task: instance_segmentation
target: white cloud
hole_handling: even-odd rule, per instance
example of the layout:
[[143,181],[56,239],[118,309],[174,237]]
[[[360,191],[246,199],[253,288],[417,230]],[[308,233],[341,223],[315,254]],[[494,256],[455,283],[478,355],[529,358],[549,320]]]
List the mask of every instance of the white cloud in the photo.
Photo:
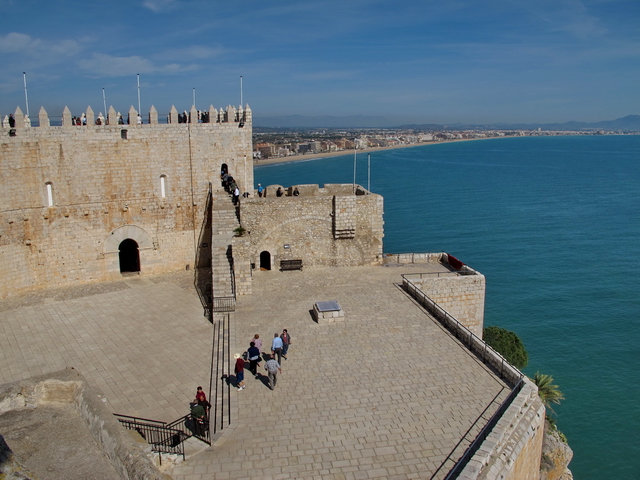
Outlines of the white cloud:
[[95,53],[88,59],[81,60],[77,63],[81,68],[91,74],[101,76],[126,76],[138,74],[163,73],[168,74],[174,74],[186,71],[192,71],[198,68],[196,64],[187,65],[183,65],[175,63],[163,65],[157,65],[149,60],[139,56],[119,57],[106,54]]
[[158,13],[172,10],[177,7],[177,0],[143,0],[143,6],[151,10],[156,13]]
[[195,59],[193,60],[218,57],[227,52],[223,47],[215,47],[215,48],[198,45],[193,45],[188,47],[168,50],[162,53],[162,58],[169,59]]
[[26,34],[16,32],[12,32],[0,37],[0,51],[2,52],[26,55],[32,57],[48,57],[53,56],[57,57],[74,55],[82,50],[80,42],[76,40],[64,40],[56,42],[32,37]]

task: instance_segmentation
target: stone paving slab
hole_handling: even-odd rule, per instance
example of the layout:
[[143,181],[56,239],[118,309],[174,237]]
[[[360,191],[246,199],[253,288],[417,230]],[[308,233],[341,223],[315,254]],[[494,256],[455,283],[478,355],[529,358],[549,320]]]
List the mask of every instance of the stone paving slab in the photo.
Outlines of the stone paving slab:
[[204,318],[201,305],[188,279],[189,274],[182,274],[177,284],[175,275],[157,283],[145,278],[124,279],[113,291],[74,298],[73,290],[69,291],[70,299],[65,300],[63,292],[57,291],[58,300],[39,295],[39,300],[7,310],[0,309],[0,384],[70,367],[74,367],[82,373],[90,384],[103,394],[112,412],[169,422],[188,413],[188,404],[195,395],[196,386],[208,382],[211,353],[211,324]]
[[[275,391],[268,390],[264,377],[246,379],[247,388],[236,392],[233,428],[209,449],[175,468],[171,474],[177,480],[250,478],[255,479],[321,478],[338,479],[385,478],[430,478],[487,405],[489,417],[498,406],[491,401],[497,396],[500,403],[509,390],[397,287],[403,272],[425,271],[426,265],[400,268],[372,267],[307,269],[303,272],[255,272],[254,277],[254,295],[240,298],[233,318],[236,344],[232,351],[242,353],[256,332],[268,346],[274,334],[286,327],[294,340]],[[314,302],[336,300],[345,311],[345,320],[319,326],[311,316]]]
[[[397,287],[401,273],[422,273],[433,264],[389,267],[327,268],[287,272],[254,272],[254,295],[239,298],[232,320],[233,352],[244,352],[252,335],[259,333],[267,346],[274,334],[287,327],[294,341],[275,390],[269,390],[264,379],[247,378],[247,389],[233,392],[233,423],[213,446],[174,468],[172,475],[178,480],[243,478],[264,479],[315,478],[344,479],[379,478],[429,478],[496,394],[500,402],[506,395],[503,384],[434,322]],[[5,383],[73,366],[102,394],[113,412],[167,421],[183,416],[198,384],[205,386],[210,372],[212,332],[192,285],[192,271],[158,277],[125,279],[109,285],[57,291],[50,297],[39,291],[34,300],[20,298],[0,303],[0,382]],[[311,314],[314,302],[336,300],[345,312],[344,320],[318,326]]]

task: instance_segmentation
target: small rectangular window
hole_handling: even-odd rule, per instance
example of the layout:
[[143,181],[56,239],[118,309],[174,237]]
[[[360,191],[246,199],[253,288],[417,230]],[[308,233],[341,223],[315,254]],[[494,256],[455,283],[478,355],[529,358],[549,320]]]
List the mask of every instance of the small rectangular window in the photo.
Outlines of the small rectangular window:
[[48,206],[50,207],[54,206],[53,195],[52,187],[52,183],[47,183],[46,186],[47,194],[47,198]]
[[166,197],[165,182],[166,177],[163,174],[160,178],[160,183],[161,197],[164,198]]

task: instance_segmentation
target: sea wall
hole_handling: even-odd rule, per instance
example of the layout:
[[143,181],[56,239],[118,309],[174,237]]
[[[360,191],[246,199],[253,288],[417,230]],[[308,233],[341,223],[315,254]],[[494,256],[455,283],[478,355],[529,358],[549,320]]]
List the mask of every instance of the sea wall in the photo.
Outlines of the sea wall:
[[136,242],[139,253],[139,270],[143,273],[158,273],[186,268],[194,263],[197,237],[203,221],[205,202],[211,184],[214,195],[225,195],[220,182],[220,171],[224,163],[243,191],[253,187],[253,169],[251,151],[251,111],[247,108],[239,115],[235,109],[217,117],[224,119],[213,123],[188,123],[125,125],[119,124],[74,126],[70,122],[56,128],[41,119],[41,127],[25,127],[16,115],[16,128],[3,127],[0,132],[0,275],[3,279],[0,297],[35,289],[63,286],[87,282],[112,280],[120,276],[119,244],[128,238]]

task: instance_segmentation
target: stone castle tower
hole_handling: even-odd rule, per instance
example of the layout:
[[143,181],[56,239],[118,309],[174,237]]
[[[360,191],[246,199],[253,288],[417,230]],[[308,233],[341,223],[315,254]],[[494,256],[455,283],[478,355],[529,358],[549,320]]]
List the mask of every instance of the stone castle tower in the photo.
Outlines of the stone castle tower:
[[[173,106],[166,123],[160,123],[154,107],[139,125],[138,114],[132,106],[122,122],[113,108],[97,121],[90,106],[81,116],[77,124],[66,107],[62,115],[62,126],[51,126],[47,112],[41,109],[37,128],[17,108],[13,128],[6,117],[0,132],[0,274],[3,279],[0,298],[30,290],[117,279],[125,275],[146,275],[194,268],[204,304],[211,306],[212,298],[229,298],[250,293],[252,270],[277,268],[281,260],[302,260],[303,266],[375,264],[382,256],[382,198],[353,185],[299,186],[300,196],[292,196],[290,187],[282,198],[275,197],[275,187],[267,189],[266,199],[255,195],[252,153],[252,113],[250,107],[229,107],[218,111],[211,106],[203,124],[194,106],[183,118]],[[236,209],[221,182],[222,169],[232,175],[241,192],[248,194]],[[241,224],[246,233],[241,237],[233,234]]]

